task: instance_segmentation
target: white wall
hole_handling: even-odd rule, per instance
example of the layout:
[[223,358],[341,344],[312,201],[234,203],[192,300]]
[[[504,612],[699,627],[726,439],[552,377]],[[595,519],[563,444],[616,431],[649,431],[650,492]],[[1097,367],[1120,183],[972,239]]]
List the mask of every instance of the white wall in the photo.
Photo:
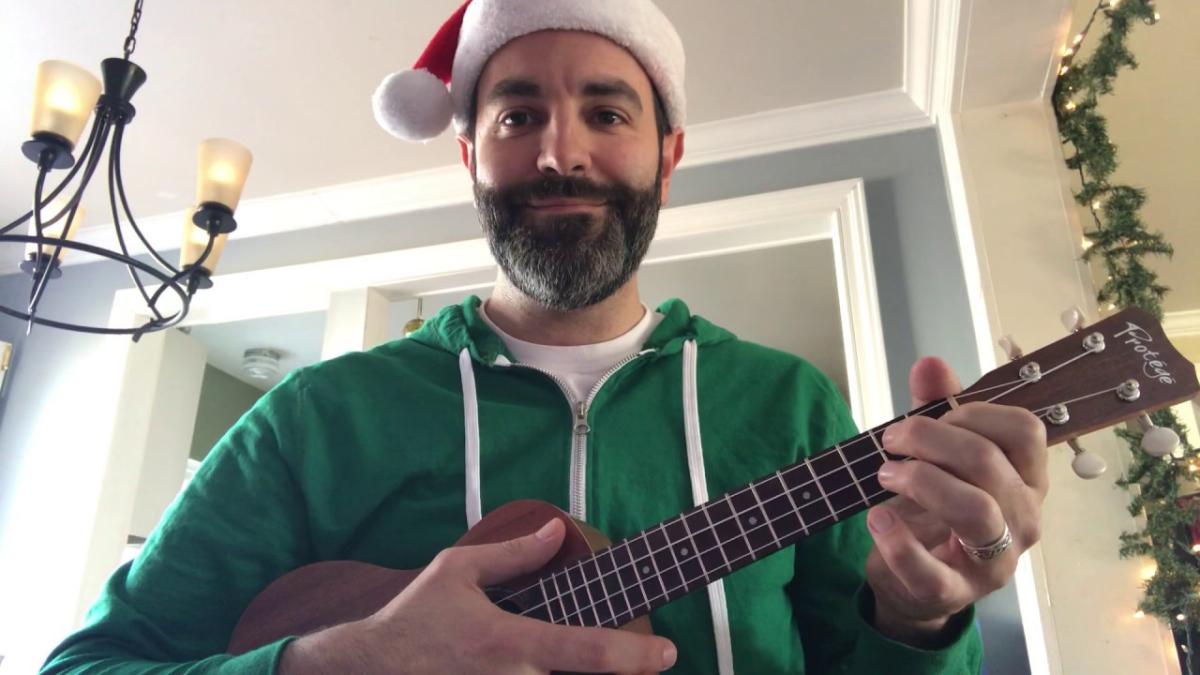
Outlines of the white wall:
[[[1012,333],[1027,351],[1064,335],[1058,315],[1073,304],[1082,307],[1093,322],[1097,317],[1090,278],[1078,261],[1081,237],[1052,113],[1041,101],[970,110],[955,117],[957,137],[979,265],[985,270],[984,287],[993,335]],[[1044,538],[1032,554],[1037,596],[1051,673],[1100,675],[1179,673],[1164,630],[1152,620],[1132,618],[1141,594],[1141,562],[1118,558],[1118,535],[1135,524],[1125,509],[1130,495],[1112,485],[1127,463],[1123,444],[1108,430],[1082,437],[1083,445],[1107,459],[1109,472],[1093,482],[1079,480],[1070,469],[1071,452],[1064,446],[1051,448],[1050,464],[1051,489],[1043,510]]]

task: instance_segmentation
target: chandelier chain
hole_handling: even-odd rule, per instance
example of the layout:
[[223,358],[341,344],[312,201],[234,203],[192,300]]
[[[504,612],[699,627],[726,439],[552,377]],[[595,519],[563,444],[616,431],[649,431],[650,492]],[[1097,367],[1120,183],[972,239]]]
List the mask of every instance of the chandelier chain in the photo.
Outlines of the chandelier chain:
[[135,35],[138,29],[142,13],[142,8],[144,0],[135,0],[133,11],[130,24],[130,31],[124,42],[124,59],[128,61],[136,46],[136,39]]

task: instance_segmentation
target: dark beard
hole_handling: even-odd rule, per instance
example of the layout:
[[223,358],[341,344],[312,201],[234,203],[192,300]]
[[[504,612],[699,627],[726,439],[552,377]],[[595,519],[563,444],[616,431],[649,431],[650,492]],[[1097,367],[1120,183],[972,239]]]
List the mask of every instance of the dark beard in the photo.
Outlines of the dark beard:
[[[652,186],[640,190],[624,184],[600,185],[589,179],[551,175],[505,188],[488,187],[475,182],[474,191],[479,218],[490,248],[501,269],[512,284],[527,296],[550,309],[566,311],[587,307],[607,299],[627,282],[638,268],[655,234],[661,191],[661,166]],[[605,202],[603,216],[581,213],[534,216],[526,206],[530,199],[571,198]]]

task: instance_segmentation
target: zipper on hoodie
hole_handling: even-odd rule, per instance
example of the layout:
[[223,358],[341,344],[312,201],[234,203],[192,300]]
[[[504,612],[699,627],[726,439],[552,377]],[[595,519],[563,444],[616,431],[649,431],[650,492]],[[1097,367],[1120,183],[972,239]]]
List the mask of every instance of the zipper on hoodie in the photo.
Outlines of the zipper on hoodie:
[[571,453],[569,503],[570,514],[578,520],[586,521],[586,504],[585,500],[587,449],[590,426],[588,422],[588,416],[591,405],[599,391],[608,379],[625,366],[644,355],[654,352],[654,349],[646,349],[624,358],[603,374],[591,389],[584,401],[577,401],[572,398],[569,388],[558,376],[541,368],[519,363],[507,363],[511,367],[519,367],[540,372],[554,381],[568,402],[573,415]]

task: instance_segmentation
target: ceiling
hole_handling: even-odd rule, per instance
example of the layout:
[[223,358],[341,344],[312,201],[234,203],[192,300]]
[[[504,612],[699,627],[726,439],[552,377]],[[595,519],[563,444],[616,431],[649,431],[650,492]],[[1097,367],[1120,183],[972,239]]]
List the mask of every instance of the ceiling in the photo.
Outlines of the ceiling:
[[[457,148],[449,134],[425,145],[397,142],[375,125],[368,100],[383,75],[408,66],[460,0],[434,0],[425,2],[301,0],[151,2],[145,4],[133,60],[147,70],[148,82],[133,100],[138,111],[123,145],[123,173],[134,213],[140,218],[179,211],[193,203],[196,146],[203,137],[230,136],[251,148],[255,157],[243,199],[269,196],[449,165],[457,160]],[[791,2],[772,0],[657,0],[688,46],[689,124],[705,123],[763,111],[900,88],[904,81],[904,0],[854,0]],[[128,27],[132,0],[59,0],[55,2],[7,2],[0,4],[0,38],[7,55],[0,63],[0,89],[10,93],[0,111],[0,135],[9,149],[0,154],[0,222],[7,222],[29,208],[34,170],[18,149],[28,135],[29,104],[37,62],[48,59],[70,60],[97,72],[101,59],[118,55]],[[97,176],[85,202],[88,214],[84,227],[111,222],[101,176]],[[0,250],[0,269],[10,267],[20,251]]]
[[[652,308],[670,297],[684,297],[692,311],[734,331],[739,337],[805,357],[836,381],[844,396],[848,394],[832,248],[828,240],[721,255],[686,259],[647,265],[639,273],[639,289],[644,302]],[[274,385],[290,370],[319,362],[324,332],[324,312],[302,314],[192,327],[189,334],[207,347],[209,364],[261,390]],[[252,380],[240,370],[243,351],[260,346],[282,351],[281,376],[270,381]],[[431,294],[423,297],[423,315],[428,318],[446,305],[459,303],[470,292],[486,298],[491,289],[484,287],[469,292],[457,291]],[[416,302],[409,300],[390,304],[387,340],[402,338],[404,324],[416,315]],[[773,313],[762,312],[763,307],[773,308]]]

